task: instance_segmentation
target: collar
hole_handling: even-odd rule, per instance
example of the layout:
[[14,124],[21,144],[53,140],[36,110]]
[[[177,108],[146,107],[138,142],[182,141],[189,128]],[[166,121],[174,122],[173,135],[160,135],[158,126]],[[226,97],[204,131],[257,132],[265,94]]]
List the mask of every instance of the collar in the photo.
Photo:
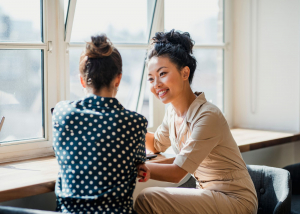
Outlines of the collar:
[[124,108],[116,98],[108,97],[101,97],[93,94],[89,94],[84,100],[83,98],[83,102],[84,104],[90,106],[88,107],[96,106],[97,108],[104,107],[113,108],[123,110]]
[[206,100],[204,92],[196,92],[194,93],[197,97],[192,103],[190,106],[186,115],[186,121],[190,123],[191,123],[195,115],[198,110],[203,104],[207,102],[207,100]]

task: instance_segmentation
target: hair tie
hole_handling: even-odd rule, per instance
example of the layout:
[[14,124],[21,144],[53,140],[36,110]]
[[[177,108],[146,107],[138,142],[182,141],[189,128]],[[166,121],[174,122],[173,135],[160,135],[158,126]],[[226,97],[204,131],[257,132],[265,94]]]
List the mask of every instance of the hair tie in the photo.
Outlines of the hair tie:
[[174,31],[173,29],[171,32],[170,38],[171,37],[173,37]]

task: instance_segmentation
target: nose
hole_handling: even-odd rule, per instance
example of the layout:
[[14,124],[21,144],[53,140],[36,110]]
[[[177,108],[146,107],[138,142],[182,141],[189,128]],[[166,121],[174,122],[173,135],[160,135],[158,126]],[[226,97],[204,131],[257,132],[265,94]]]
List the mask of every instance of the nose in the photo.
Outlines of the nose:
[[155,78],[154,83],[153,81],[153,86],[155,89],[160,87],[161,85],[161,83],[158,78]]

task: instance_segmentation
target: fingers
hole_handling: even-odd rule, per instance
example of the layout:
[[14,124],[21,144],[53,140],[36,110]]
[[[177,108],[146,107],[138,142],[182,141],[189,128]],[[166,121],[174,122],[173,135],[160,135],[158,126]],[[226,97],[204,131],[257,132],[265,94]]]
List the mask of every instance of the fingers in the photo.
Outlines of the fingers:
[[138,177],[145,177],[147,173],[146,172],[142,170],[138,170]]
[[144,178],[143,176],[140,180],[139,178],[139,182],[145,182],[149,180],[150,178],[150,173],[144,173]]
[[139,179],[139,182],[145,182],[150,178],[146,176],[148,176],[146,172],[141,173],[143,174],[141,177],[141,179]]
[[137,181],[141,182],[146,182],[147,180],[147,178],[142,178]]
[[137,166],[138,174],[138,178],[141,178],[137,181],[141,182],[145,182],[149,180],[150,178],[150,171],[145,164],[140,164]]

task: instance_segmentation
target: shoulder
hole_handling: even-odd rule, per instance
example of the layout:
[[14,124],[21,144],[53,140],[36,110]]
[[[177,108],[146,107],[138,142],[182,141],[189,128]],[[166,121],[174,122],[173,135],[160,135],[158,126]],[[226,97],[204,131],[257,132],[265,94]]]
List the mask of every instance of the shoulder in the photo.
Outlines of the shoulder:
[[134,111],[133,111],[126,109],[124,109],[120,111],[120,115],[121,119],[122,119],[133,125],[135,125],[142,128],[147,128],[148,124],[148,122],[146,118],[142,115]]
[[83,106],[82,105],[82,100],[71,101],[69,100],[64,100],[66,101],[61,101],[56,104],[53,111],[52,119],[55,120],[66,120],[71,118],[81,113],[82,111]]
[[69,110],[72,108],[76,108],[80,105],[82,105],[83,100],[69,101],[71,100],[66,100],[58,102],[55,106],[54,111],[58,111]]
[[221,110],[215,105],[213,103],[206,101],[208,102],[206,102],[200,107],[199,112],[200,114],[207,113],[205,114],[210,114],[216,116],[223,116],[223,114]]
[[215,105],[207,101],[202,105],[199,108],[194,117],[192,123],[194,125],[196,125],[200,123],[207,123],[213,125],[215,126],[213,127],[217,127],[225,121],[224,115],[223,114],[221,110]]

